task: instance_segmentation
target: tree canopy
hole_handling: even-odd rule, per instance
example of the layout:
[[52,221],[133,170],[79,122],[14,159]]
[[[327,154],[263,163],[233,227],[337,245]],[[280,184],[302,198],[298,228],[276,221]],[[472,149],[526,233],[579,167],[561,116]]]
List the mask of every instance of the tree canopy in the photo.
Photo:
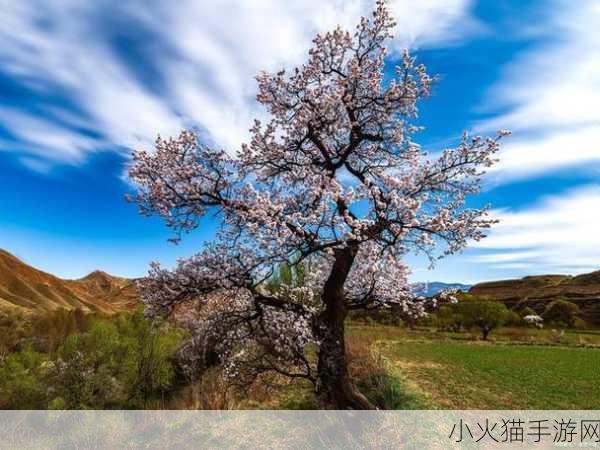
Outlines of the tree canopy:
[[[399,63],[390,81],[385,73],[386,47],[395,24],[384,2],[379,1],[371,18],[363,18],[353,32],[338,29],[315,37],[306,64],[288,71],[258,74],[258,102],[265,106],[271,118],[266,123],[256,120],[250,129],[251,139],[236,152],[206,146],[195,132],[185,130],[178,138],[157,139],[154,151],[135,151],[129,176],[140,187],[135,199],[144,214],[159,214],[176,232],[175,239],[200,225],[202,216],[214,211],[222,222],[217,238],[194,256],[180,261],[173,271],[154,264],[141,286],[149,314],[170,313],[181,303],[198,302],[202,307],[194,322],[200,336],[217,334],[219,351],[232,373],[256,373],[266,369],[312,381],[324,405],[335,407],[371,407],[354,388],[347,375],[343,323],[348,310],[399,305],[405,311],[423,312],[422,302],[414,302],[403,257],[409,250],[426,254],[431,260],[464,249],[469,239],[480,240],[493,222],[485,209],[464,208],[466,196],[479,192],[481,177],[494,162],[504,130],[495,138],[471,137],[464,133],[459,145],[431,157],[415,142],[418,101],[430,95],[433,80],[407,51],[399,55]],[[308,265],[302,286],[291,286],[284,291],[267,289],[267,282],[280,265]],[[307,359],[305,349],[308,344],[318,347],[316,362]]]

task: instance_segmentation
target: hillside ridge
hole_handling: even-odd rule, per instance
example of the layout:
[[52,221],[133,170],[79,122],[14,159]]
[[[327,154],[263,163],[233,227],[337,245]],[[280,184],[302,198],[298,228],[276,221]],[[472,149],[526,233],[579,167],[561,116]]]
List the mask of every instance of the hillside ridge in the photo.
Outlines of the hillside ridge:
[[81,309],[87,312],[98,312],[109,314],[134,308],[139,302],[134,280],[113,276],[100,270],[96,270],[79,279],[63,279],[38,269],[34,268],[6,250],[0,249],[0,311],[8,311],[28,314],[54,310],[61,308],[72,309]]
[[469,294],[487,296],[500,301],[512,308],[522,308],[529,306],[541,314],[548,303],[558,298],[563,298],[578,305],[581,309],[583,318],[600,325],[600,270],[578,275],[556,275],[558,274],[528,276],[518,279],[509,279],[479,283],[472,286],[469,290]]

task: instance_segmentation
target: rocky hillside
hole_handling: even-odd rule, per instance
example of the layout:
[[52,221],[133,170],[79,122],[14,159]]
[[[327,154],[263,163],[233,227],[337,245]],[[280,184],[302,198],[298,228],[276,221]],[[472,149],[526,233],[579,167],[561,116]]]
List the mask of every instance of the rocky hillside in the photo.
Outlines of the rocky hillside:
[[557,298],[564,298],[579,305],[584,319],[600,325],[600,270],[576,276],[558,275],[529,276],[520,279],[496,281],[477,284],[471,287],[469,293],[477,295],[485,295],[501,301],[510,307],[515,307],[519,308],[529,306],[541,313],[547,303]]
[[61,308],[74,309],[79,308],[85,311],[95,311],[109,314],[124,310],[133,308],[139,301],[133,280],[112,276],[100,271],[93,272],[83,278],[75,280],[65,280],[31,267],[6,251],[0,250],[0,311],[19,311],[25,313],[33,313]]

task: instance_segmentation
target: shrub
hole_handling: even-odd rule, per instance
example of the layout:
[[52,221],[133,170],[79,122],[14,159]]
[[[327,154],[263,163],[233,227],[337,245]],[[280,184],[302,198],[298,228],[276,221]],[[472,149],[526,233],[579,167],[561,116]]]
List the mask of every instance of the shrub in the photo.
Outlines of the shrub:
[[[141,312],[124,314],[110,320],[80,316],[77,312],[56,311],[35,319],[35,327],[45,333],[44,348],[56,348],[51,358],[34,350],[31,345],[0,358],[0,409],[78,409],[135,408],[148,407],[151,401],[160,399],[173,386],[175,370],[174,357],[181,338],[181,333],[168,324],[154,324],[144,319]],[[12,338],[5,338],[2,343],[12,342]],[[84,328],[86,332],[78,332]]]
[[397,409],[413,409],[421,406],[416,397],[408,392],[399,377],[394,375],[385,358],[372,350],[370,341],[349,338],[347,342],[347,349],[350,360],[349,371],[355,385],[377,408],[390,410]]
[[40,380],[40,374],[44,360],[43,355],[35,351],[30,346],[20,351],[12,354],[7,357],[0,366],[0,409],[41,409],[45,408],[46,396],[46,391],[44,386]]
[[552,343],[559,344],[566,344],[568,343],[568,339],[565,335],[565,331],[564,329],[560,330],[552,329],[550,338]]
[[[153,324],[143,318],[141,312],[128,314],[110,320],[93,319],[87,326],[87,331],[80,334],[69,332],[62,342],[58,344],[52,359],[27,347],[8,356],[0,364],[0,407],[19,409],[77,409],[138,408],[151,406],[150,402],[160,399],[173,385],[175,369],[173,359],[182,334],[167,324]],[[67,324],[72,323],[64,317],[77,317],[60,313],[51,316],[50,323]],[[65,335],[70,328],[56,327]]]
[[92,315],[86,313],[79,308],[71,310],[62,308],[54,311],[50,311],[33,317],[31,329],[31,336],[36,337],[36,343],[40,351],[49,352],[55,351],[70,335],[85,332],[88,328],[92,321]]
[[184,387],[167,406],[170,409],[218,410],[230,410],[238,408],[238,400],[236,397],[236,392],[223,376],[221,368],[217,367],[211,367],[203,372],[201,376],[195,380],[192,384]]
[[123,370],[120,365],[127,360],[127,349],[114,324],[102,321],[98,321],[92,325],[87,333],[69,336],[57,351],[57,357],[50,366],[47,376],[47,381],[51,385],[54,396],[53,401],[60,401],[66,409],[103,408],[122,405],[124,388],[121,381],[123,377]]
[[17,351],[22,342],[31,334],[31,329],[30,322],[22,315],[16,312],[0,315],[0,363],[9,353]]
[[543,317],[546,322],[550,322],[561,327],[574,327],[578,318],[580,311],[578,305],[563,299],[557,299],[548,304],[543,314]]
[[505,323],[505,325],[510,326],[522,326],[525,324],[522,317],[516,311],[512,310],[508,310],[506,314]]
[[153,326],[149,321],[145,320],[139,314],[133,316],[124,333],[129,339],[128,357],[125,364],[126,370],[126,384],[128,388],[128,395],[130,406],[147,408],[149,401],[158,399],[171,387],[175,372],[173,363],[174,357],[180,341],[180,335],[177,331],[165,324],[161,327]]

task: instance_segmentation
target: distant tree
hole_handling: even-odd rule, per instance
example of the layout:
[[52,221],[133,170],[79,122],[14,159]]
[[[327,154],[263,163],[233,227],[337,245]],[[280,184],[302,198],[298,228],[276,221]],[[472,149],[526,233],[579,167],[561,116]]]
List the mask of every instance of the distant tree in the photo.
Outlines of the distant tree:
[[580,312],[579,306],[564,299],[557,299],[548,304],[542,316],[546,322],[550,322],[565,327],[573,327],[576,325]]
[[499,301],[481,300],[470,300],[458,302],[455,306],[463,322],[466,327],[476,327],[480,329],[483,340],[487,340],[490,332],[494,329],[502,325],[506,322],[509,312],[505,305]]
[[[251,139],[235,156],[202,144],[194,132],[185,131],[176,139],[157,139],[154,152],[135,151],[129,176],[141,188],[135,198],[143,214],[159,213],[176,232],[176,238],[197,227],[208,210],[219,211],[223,224],[216,241],[172,271],[153,265],[149,277],[140,284],[148,314],[170,314],[178,304],[196,302],[209,310],[196,327],[219,337],[220,355],[233,379],[244,366],[311,381],[323,408],[373,408],[372,404],[356,389],[348,373],[343,323],[349,311],[403,304],[409,309],[413,302],[403,257],[410,250],[423,252],[435,262],[438,244],[443,247],[442,255],[458,252],[472,239],[480,240],[491,223],[486,210],[464,208],[466,196],[479,192],[482,174],[493,164],[503,130],[494,138],[463,136],[459,146],[431,158],[413,140],[418,101],[429,95],[432,80],[406,51],[393,76],[385,69],[386,47],[395,24],[384,1],[379,1],[371,19],[363,18],[353,33],[338,29],[315,38],[306,64],[289,72],[258,74],[258,101],[266,107],[272,118],[264,125],[257,119],[251,129]],[[281,263],[292,265],[308,260],[314,265],[306,287],[280,295],[267,289],[267,280]],[[311,295],[314,308],[296,300],[296,295]],[[316,346],[316,359],[307,358],[306,346]]]
[[463,326],[463,322],[462,318],[458,312],[455,305],[446,305],[440,307],[435,313],[435,321],[438,331],[452,331],[456,332],[460,331]]

